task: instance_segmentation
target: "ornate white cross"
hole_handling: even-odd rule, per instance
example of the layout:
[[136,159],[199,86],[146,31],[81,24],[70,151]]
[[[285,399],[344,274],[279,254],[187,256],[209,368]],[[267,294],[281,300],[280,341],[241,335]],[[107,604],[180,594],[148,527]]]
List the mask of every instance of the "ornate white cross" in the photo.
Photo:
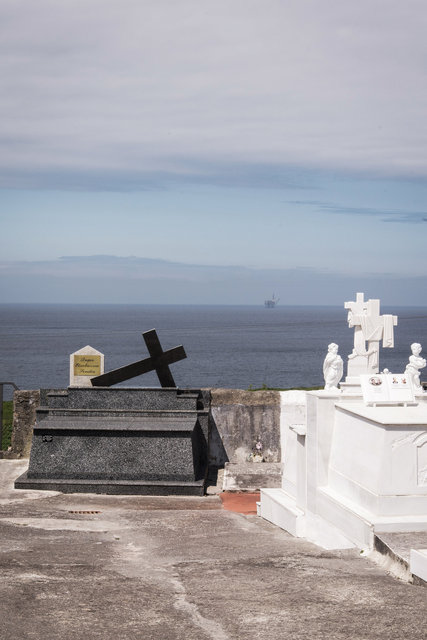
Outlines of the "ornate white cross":
[[348,319],[349,327],[355,327],[353,352],[348,357],[348,365],[347,376],[358,376],[362,374],[379,373],[379,344],[382,339],[384,348],[394,348],[394,332],[393,327],[397,325],[398,319],[395,315],[380,315],[380,299],[372,299],[364,301],[364,293],[357,293],[355,301],[345,302],[345,307],[348,311]]

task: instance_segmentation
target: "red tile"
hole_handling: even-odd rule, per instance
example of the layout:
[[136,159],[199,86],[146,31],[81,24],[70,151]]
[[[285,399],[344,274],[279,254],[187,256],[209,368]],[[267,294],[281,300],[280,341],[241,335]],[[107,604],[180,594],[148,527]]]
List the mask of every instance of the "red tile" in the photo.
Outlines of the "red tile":
[[258,492],[251,493],[245,492],[222,492],[220,496],[224,509],[243,514],[248,515],[257,513],[256,502],[260,500],[260,493]]

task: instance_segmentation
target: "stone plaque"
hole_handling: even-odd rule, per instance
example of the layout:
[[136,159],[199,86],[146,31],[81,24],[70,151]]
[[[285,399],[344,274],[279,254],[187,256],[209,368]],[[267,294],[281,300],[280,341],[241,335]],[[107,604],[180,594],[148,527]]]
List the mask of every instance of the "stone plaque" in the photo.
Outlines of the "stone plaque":
[[100,352],[88,345],[87,346],[70,355],[70,387],[83,387],[92,386],[91,379],[104,373],[104,355]]
[[101,374],[101,356],[97,355],[74,355],[74,376],[88,376],[93,377]]

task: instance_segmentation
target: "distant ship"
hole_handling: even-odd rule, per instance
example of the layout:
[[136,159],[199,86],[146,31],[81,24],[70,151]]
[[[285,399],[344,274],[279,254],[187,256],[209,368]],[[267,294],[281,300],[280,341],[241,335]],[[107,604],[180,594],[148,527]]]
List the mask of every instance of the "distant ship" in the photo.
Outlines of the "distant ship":
[[279,301],[279,298],[276,298],[274,292],[271,299],[269,299],[265,300],[264,304],[266,308],[275,308]]

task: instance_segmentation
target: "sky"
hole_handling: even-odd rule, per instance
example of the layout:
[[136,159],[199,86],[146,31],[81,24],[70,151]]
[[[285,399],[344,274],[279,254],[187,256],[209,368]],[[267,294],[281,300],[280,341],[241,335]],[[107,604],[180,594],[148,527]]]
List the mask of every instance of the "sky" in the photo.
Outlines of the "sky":
[[424,0],[256,0],[0,0],[0,302],[188,304],[260,304],[274,292],[282,304],[341,304],[360,291],[389,305],[427,305],[427,6]]

